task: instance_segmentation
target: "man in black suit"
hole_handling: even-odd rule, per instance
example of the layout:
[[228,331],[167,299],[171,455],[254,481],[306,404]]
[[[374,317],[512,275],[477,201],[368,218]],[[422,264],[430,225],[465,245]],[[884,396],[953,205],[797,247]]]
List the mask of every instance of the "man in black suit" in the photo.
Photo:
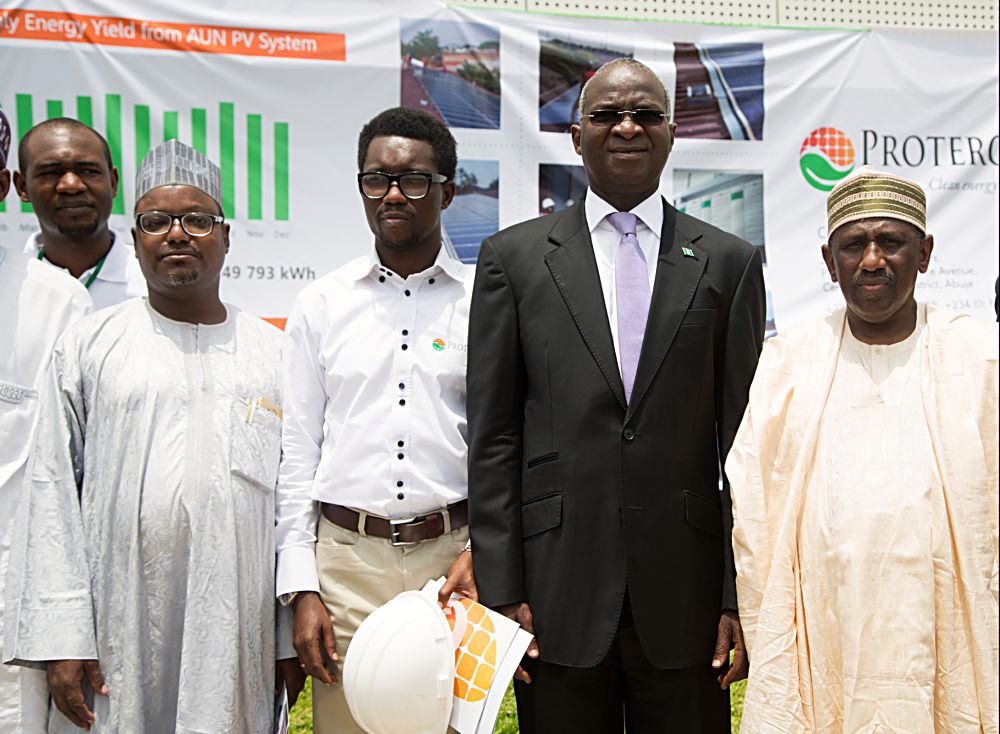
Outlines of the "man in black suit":
[[583,201],[561,212],[513,226],[485,240],[480,254],[470,316],[468,395],[470,431],[470,512],[474,567],[481,601],[504,612],[536,634],[537,644],[517,673],[516,691],[522,732],[622,732],[729,732],[728,685],[748,672],[736,605],[728,484],[719,485],[720,469],[742,417],[763,338],[765,301],[760,255],[747,243],[675,210],[659,193],[659,181],[674,139],[667,94],[656,74],[637,61],[622,59],[607,64],[590,80],[581,97],[581,123],[570,128],[591,185]]

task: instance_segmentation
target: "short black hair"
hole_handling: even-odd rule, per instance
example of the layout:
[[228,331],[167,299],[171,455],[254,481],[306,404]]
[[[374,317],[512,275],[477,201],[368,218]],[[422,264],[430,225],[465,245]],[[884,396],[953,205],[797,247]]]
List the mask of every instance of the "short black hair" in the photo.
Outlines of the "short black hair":
[[30,139],[36,131],[51,127],[68,127],[86,130],[93,134],[100,143],[110,172],[114,167],[109,146],[105,138],[93,128],[75,119],[66,117],[58,117],[46,120],[32,127],[21,139],[18,146],[18,168],[22,175],[27,173],[28,165],[28,147]]
[[424,111],[405,107],[398,107],[385,110],[374,117],[362,128],[358,143],[358,168],[361,172],[371,142],[375,137],[396,136],[430,143],[433,150],[433,160],[438,172],[446,176],[451,180],[455,176],[457,164],[456,142],[447,126],[436,117]]

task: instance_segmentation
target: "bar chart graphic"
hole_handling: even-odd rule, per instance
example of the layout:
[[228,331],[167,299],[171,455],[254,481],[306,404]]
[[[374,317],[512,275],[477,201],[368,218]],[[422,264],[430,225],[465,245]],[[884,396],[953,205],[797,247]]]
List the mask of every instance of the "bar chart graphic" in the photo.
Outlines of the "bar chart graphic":
[[[290,208],[289,193],[289,123],[280,121],[269,122],[271,129],[265,132],[265,117],[256,113],[238,114],[234,102],[220,101],[213,107],[191,107],[184,120],[178,110],[155,111],[147,104],[124,105],[121,94],[107,93],[96,104],[103,104],[103,131],[95,125],[95,96],[85,95],[75,96],[75,116],[62,99],[35,100],[33,94],[17,93],[15,99],[13,121],[18,141],[38,120],[36,110],[46,118],[72,117],[102,133],[108,142],[113,163],[123,175],[112,209],[113,214],[126,215],[124,195],[125,171],[135,171],[143,158],[159,141],[154,136],[163,140],[180,139],[217,162],[221,170],[223,212],[228,219],[288,221]],[[21,212],[32,212],[30,203],[21,203]],[[237,175],[244,177],[245,186],[237,186]],[[0,212],[7,211],[6,202],[0,202]],[[245,190],[245,196],[237,200],[237,192]],[[265,186],[265,174],[273,185]],[[265,190],[271,194],[265,203]],[[270,145],[265,151],[265,137]],[[214,149],[209,151],[210,140]]]

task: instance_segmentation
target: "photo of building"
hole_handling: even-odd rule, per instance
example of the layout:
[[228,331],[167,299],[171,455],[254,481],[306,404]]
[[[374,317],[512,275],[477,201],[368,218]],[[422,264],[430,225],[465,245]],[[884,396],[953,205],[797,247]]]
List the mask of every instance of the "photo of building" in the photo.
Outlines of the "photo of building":
[[454,128],[498,129],[500,125],[500,50],[499,31],[494,27],[477,23],[403,18],[400,23],[401,81],[401,105],[426,110]]
[[540,36],[539,79],[539,122],[541,131],[554,132],[567,132],[571,124],[578,122],[578,109],[580,93],[584,84],[604,63],[620,57],[632,57],[632,51],[608,46],[606,42],[595,38],[576,37],[572,38],[559,37],[543,32]]
[[764,112],[764,57],[762,44],[742,43],[715,44],[674,43],[674,62],[676,70],[673,119],[677,124],[676,137],[691,138],[741,140],[763,140]]
[[566,208],[576,202],[582,200],[586,192],[588,184],[586,173],[583,165],[545,164],[539,164],[539,215],[549,214]]
[[494,160],[459,160],[455,178],[456,195],[450,206],[442,212],[443,238],[446,247],[457,259],[467,263],[476,263],[482,240],[499,230],[499,162]]

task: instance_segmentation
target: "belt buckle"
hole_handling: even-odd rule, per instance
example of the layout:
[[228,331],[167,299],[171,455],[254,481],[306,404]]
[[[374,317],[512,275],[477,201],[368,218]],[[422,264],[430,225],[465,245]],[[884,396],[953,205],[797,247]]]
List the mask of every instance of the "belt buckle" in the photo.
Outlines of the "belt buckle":
[[418,545],[420,541],[402,541],[398,540],[399,536],[399,531],[395,528],[402,525],[417,524],[426,523],[426,516],[420,516],[418,521],[418,516],[411,516],[411,517],[394,520],[390,520],[390,544],[394,547],[402,547]]

